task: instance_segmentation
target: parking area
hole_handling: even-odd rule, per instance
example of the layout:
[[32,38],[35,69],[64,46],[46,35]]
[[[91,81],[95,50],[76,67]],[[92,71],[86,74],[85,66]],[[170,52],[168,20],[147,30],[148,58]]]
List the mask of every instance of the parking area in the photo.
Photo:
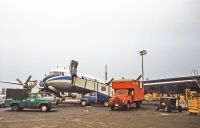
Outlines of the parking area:
[[59,105],[56,110],[49,112],[40,112],[40,110],[26,110],[18,112],[14,112],[9,109],[11,108],[0,108],[0,128],[68,128],[66,127],[75,128],[92,128],[96,127],[101,128],[117,128],[115,127],[122,128],[162,128],[199,128],[200,124],[200,116],[189,115],[187,111],[180,113],[174,112],[170,113],[162,112],[156,112],[152,109],[154,104],[145,104],[139,109],[132,107],[130,111],[111,111],[109,107],[103,107],[99,105],[81,107],[80,104],[72,103],[74,104],[67,104]]

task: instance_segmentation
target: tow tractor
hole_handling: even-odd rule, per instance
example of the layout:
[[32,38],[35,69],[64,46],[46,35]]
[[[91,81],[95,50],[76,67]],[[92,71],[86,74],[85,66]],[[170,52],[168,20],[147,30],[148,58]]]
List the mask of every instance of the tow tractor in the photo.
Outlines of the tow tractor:
[[165,111],[166,112],[175,111],[173,110],[180,112],[182,112],[182,107],[179,105],[178,98],[174,97],[161,97],[160,99],[160,103],[155,105],[154,108],[155,111],[159,111],[161,109]]

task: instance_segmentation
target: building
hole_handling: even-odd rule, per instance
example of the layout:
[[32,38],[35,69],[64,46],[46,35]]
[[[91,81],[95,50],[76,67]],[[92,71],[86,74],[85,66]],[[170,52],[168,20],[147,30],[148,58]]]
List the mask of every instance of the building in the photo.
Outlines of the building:
[[152,80],[144,81],[144,84],[145,94],[149,93],[153,93],[168,94],[183,94],[185,93],[185,89],[191,89],[193,91],[198,91],[196,92],[200,93],[200,76],[190,76],[186,77],[180,77],[170,78],[162,79]]

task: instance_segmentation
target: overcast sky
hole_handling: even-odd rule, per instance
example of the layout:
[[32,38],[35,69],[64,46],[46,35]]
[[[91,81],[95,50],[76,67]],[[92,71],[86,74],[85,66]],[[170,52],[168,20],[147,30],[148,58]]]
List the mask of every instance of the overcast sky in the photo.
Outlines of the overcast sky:
[[147,50],[148,54],[144,56],[145,77],[151,79],[185,76],[190,76],[193,69],[200,70],[200,0],[99,0],[101,1],[93,0],[36,0],[32,1],[26,0],[0,0],[0,80],[13,81],[17,78],[21,78],[24,82],[31,73],[33,79],[42,79],[45,73],[57,66],[62,67],[68,67],[71,59],[75,59],[79,62],[78,71],[103,79],[105,64],[108,64],[108,77],[120,78],[122,77],[135,79],[141,72],[141,57],[138,52],[143,49]]

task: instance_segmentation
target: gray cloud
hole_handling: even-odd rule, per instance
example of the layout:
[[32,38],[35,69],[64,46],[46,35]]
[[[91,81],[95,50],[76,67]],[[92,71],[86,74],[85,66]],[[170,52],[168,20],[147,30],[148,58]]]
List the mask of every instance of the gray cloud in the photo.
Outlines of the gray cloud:
[[151,79],[190,75],[192,69],[196,69],[200,70],[200,35],[200,4],[199,0],[172,0],[164,1],[160,0],[122,1],[115,0],[107,1],[95,1],[91,0],[81,1],[51,1],[53,0],[33,1],[20,0],[18,1],[0,1],[0,40],[1,44],[0,51],[0,79],[12,81],[19,77],[25,80],[28,75],[32,74],[34,79],[41,79],[46,72],[58,65],[61,67],[68,67],[69,59],[75,59],[79,61],[79,71],[98,77],[103,79],[104,73],[104,65],[108,64],[109,77],[121,78],[123,76],[127,78],[136,78],[141,72],[141,59],[139,55],[140,50],[145,49],[149,52],[145,57],[145,76]]

